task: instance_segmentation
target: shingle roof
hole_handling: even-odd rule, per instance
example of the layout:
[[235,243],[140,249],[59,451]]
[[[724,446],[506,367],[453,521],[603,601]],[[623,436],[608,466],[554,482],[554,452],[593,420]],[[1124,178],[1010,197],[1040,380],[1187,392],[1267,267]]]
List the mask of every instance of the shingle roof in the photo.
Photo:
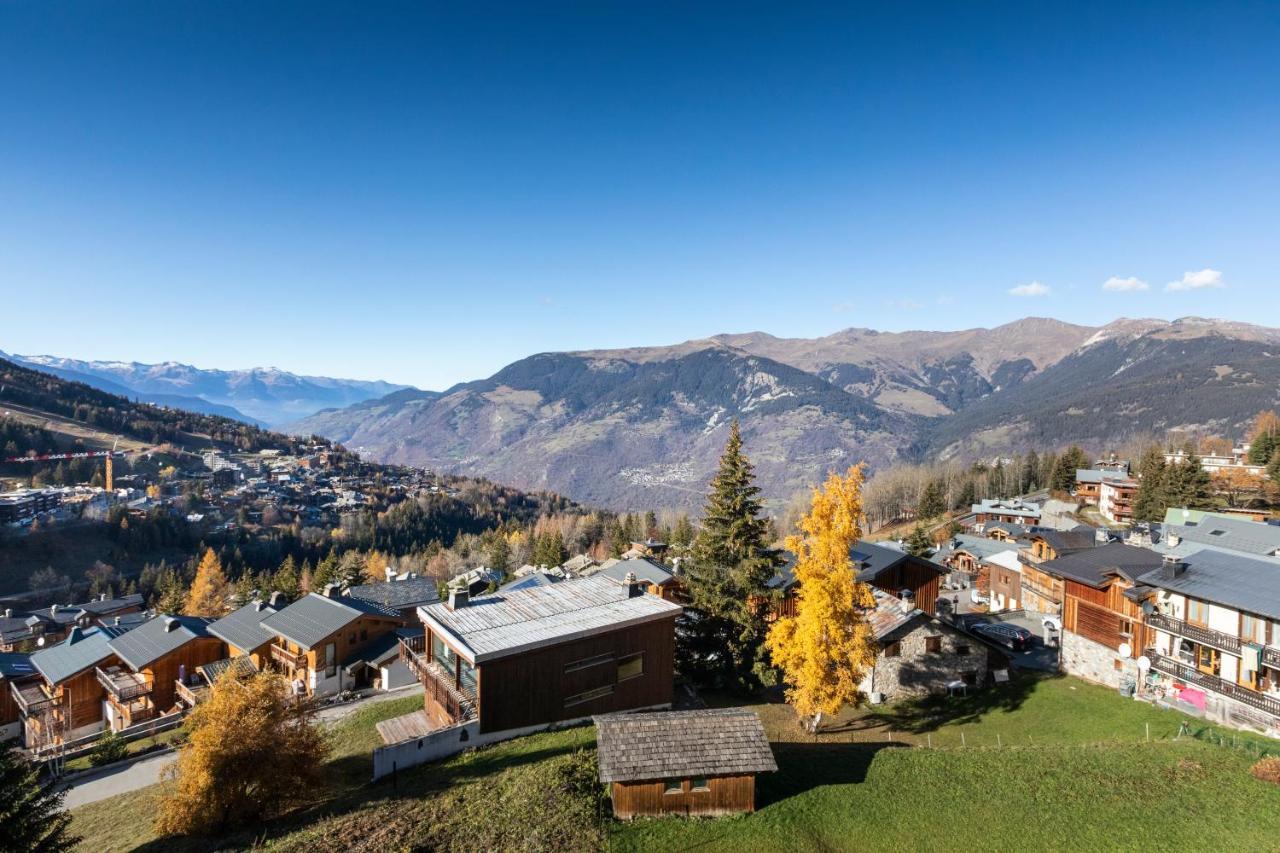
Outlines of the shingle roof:
[[110,649],[125,663],[135,670],[139,670],[195,639],[209,636],[208,625],[211,620],[201,617],[178,615],[159,615],[140,626],[110,641]]
[[31,654],[31,663],[50,684],[57,684],[93,666],[114,654],[109,644],[112,639],[124,634],[123,628],[95,626],[87,629],[72,628],[66,639],[50,647]]
[[1204,549],[1183,559],[1187,566],[1182,575],[1172,578],[1166,577],[1163,566],[1141,576],[1140,581],[1151,586],[1175,592],[1194,598],[1280,620],[1280,566],[1273,562],[1215,549]]
[[595,717],[600,781],[604,783],[642,781],[699,776],[737,775],[777,771],[777,766],[762,725],[756,713],[736,708],[604,715]]
[[208,627],[209,633],[243,652],[249,652],[271,641],[275,635],[261,626],[261,620],[274,613],[278,610],[264,601],[251,601],[228,615],[211,623]]
[[1074,552],[1064,557],[1042,563],[1037,567],[1042,571],[1081,582],[1094,587],[1101,587],[1111,575],[1119,575],[1131,581],[1160,565],[1162,558],[1153,551],[1117,542],[1109,544]]
[[451,611],[444,602],[419,607],[418,613],[433,629],[453,638],[451,644],[463,657],[476,664],[528,649],[552,645],[634,624],[673,617],[681,612],[682,608],[657,596],[643,593],[630,596],[628,587],[602,575],[514,592],[501,591],[473,599],[465,606]]
[[275,634],[283,637],[305,649],[311,648],[363,615],[375,615],[385,617],[398,617],[399,614],[358,598],[343,596],[331,598],[315,593],[311,593],[273,614],[261,620],[262,627]]
[[388,608],[397,609],[419,606],[439,599],[436,579],[424,577],[415,577],[400,580],[366,584],[351,587],[346,591],[348,596],[371,602]]
[[597,575],[607,577],[619,582],[623,580],[628,572],[634,572],[637,579],[659,586],[671,581],[673,573],[665,567],[643,558],[634,558],[620,561],[601,570]]

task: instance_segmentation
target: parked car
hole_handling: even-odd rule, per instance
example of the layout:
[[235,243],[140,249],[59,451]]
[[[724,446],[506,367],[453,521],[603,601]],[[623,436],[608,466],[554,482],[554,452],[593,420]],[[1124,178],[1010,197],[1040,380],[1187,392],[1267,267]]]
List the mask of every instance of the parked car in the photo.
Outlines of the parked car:
[[971,626],[972,632],[1007,647],[1013,651],[1024,651],[1030,647],[1033,635],[1025,629],[1017,626],[1005,623],[979,623]]

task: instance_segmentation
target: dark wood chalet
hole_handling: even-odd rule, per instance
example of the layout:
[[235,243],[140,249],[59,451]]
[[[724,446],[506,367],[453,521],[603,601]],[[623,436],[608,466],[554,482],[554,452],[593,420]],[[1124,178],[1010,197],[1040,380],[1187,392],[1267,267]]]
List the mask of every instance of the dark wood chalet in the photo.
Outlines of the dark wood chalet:
[[77,625],[69,630],[65,639],[31,655],[31,663],[39,678],[14,682],[9,686],[23,720],[24,742],[29,749],[38,750],[94,733],[103,728],[106,690],[97,677],[97,667],[117,665],[118,659],[108,643],[124,632],[121,628],[102,626],[83,628]]
[[626,819],[644,816],[713,816],[755,811],[755,775],[778,770],[760,719],[753,712],[736,708],[717,709],[656,713],[614,714],[595,717],[600,781],[609,787],[615,817]]
[[401,640],[401,656],[425,687],[424,711],[431,725],[436,729],[476,719],[481,734],[583,719],[604,712],[669,706],[673,697],[675,620],[682,610],[678,605],[644,592],[644,582],[633,578],[622,585],[606,577],[593,577],[470,599],[465,590],[452,590],[449,601],[423,606],[418,611],[425,628],[424,635]]
[[[851,548],[850,555],[856,580],[909,602],[915,607],[931,615],[935,615],[943,577],[948,573],[947,568],[922,557],[913,556],[895,547],[860,540]],[[781,568],[769,584],[777,597],[774,608],[776,616],[794,616],[799,585],[792,571],[793,567],[789,564]]]
[[171,712],[179,705],[179,681],[185,684],[196,677],[198,667],[226,657],[226,647],[223,641],[208,632],[209,619],[191,616],[159,615],[141,626],[115,638],[109,644],[119,663],[97,666],[96,674],[106,693],[106,714],[111,729],[120,730]]

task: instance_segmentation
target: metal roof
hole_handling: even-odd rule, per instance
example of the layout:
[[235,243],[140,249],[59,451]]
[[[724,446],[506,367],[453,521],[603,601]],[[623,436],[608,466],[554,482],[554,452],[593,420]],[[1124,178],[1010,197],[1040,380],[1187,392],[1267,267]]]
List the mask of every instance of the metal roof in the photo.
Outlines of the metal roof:
[[208,627],[209,633],[243,652],[249,652],[271,641],[275,635],[261,626],[261,620],[278,611],[267,602],[256,600],[246,604],[227,616],[213,622]]
[[777,771],[777,765],[759,717],[752,712],[737,707],[668,712],[603,715],[595,717],[600,781],[604,783],[649,781],[662,779],[750,774]]
[[674,617],[683,611],[681,607],[657,596],[644,593],[632,595],[628,587],[609,578],[597,576],[512,592],[499,592],[473,599],[463,607],[451,611],[445,602],[419,607],[418,612],[423,621],[446,638],[458,653],[474,665],[529,649],[553,645],[635,624]]
[[663,566],[643,558],[633,558],[620,561],[601,570],[597,575],[607,577],[619,582],[623,581],[628,572],[634,572],[638,579],[654,585],[660,586],[671,581],[673,577],[672,571]]
[[404,578],[405,579],[352,586],[345,591],[348,596],[371,602],[388,608],[397,609],[419,606],[439,599],[436,579],[424,577]]
[[180,615],[159,615],[140,626],[112,640],[109,645],[112,651],[125,663],[137,671],[193,640],[210,636],[208,630],[209,618]]
[[109,644],[111,640],[125,633],[123,628],[95,626],[84,630],[76,626],[68,633],[68,637],[61,642],[32,654],[31,663],[49,683],[55,685],[93,666],[115,654]]
[[0,652],[0,678],[14,679],[35,674],[35,670],[30,661],[30,655],[25,653]]
[[1116,542],[1074,552],[1065,556],[1039,564],[1038,569],[1051,574],[1078,581],[1096,588],[1104,585],[1109,577],[1118,575],[1132,581],[1159,565],[1162,559],[1160,555],[1151,550]]
[[1204,549],[1185,558],[1186,568],[1180,575],[1171,578],[1163,566],[1143,575],[1139,580],[1151,586],[1274,619],[1280,619],[1280,564],[1244,555],[1211,549]]
[[537,571],[513,580],[498,589],[502,592],[511,592],[543,586],[548,586],[564,579],[541,571]]
[[315,593],[311,593],[261,620],[261,626],[272,634],[281,636],[305,649],[310,649],[365,614],[387,618],[399,618],[399,614],[362,599],[343,596],[331,598]]
[[1196,521],[1180,524],[1166,524],[1166,534],[1176,534],[1184,540],[1259,556],[1274,556],[1280,549],[1280,527],[1263,523],[1227,517],[1207,515]]

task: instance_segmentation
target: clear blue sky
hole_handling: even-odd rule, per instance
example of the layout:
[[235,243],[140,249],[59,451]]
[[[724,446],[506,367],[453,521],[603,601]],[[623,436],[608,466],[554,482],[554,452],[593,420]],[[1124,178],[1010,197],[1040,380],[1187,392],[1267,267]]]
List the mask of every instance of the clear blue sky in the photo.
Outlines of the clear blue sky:
[[1215,3],[950,5],[879,4],[861,12],[792,3],[445,4],[228,2],[5,2],[0,11],[0,350],[230,367],[273,365],[300,372],[396,380],[433,388],[485,375],[534,351],[664,343],[733,330],[812,336],[855,325],[894,329],[987,326],[1032,314],[1096,324],[1121,316],[1215,315],[1280,326],[1280,5]]

